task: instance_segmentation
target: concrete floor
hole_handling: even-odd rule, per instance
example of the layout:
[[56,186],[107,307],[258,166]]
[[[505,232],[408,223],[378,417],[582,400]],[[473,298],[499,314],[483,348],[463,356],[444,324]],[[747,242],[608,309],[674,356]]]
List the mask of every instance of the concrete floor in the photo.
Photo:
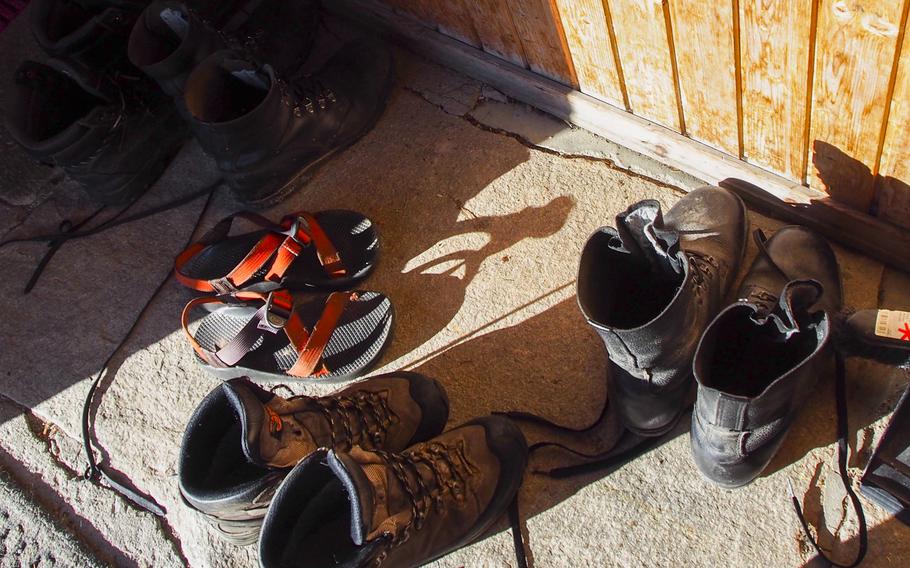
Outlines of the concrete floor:
[[[635,201],[652,197],[668,207],[700,182],[507,99],[495,90],[407,53],[398,52],[399,82],[385,115],[372,133],[321,169],[309,185],[266,215],[338,207],[358,209],[372,218],[381,231],[384,255],[377,271],[363,287],[388,293],[397,308],[396,338],[376,372],[410,368],[440,379],[450,394],[453,424],[496,410],[524,410],[579,427],[596,419],[606,390],[606,351],[580,315],[573,296],[578,256],[588,235]],[[98,449],[114,470],[168,509],[162,520],[140,511],[111,491],[81,478],[80,411],[91,377],[119,341],[188,238],[202,201],[65,246],[30,296],[21,290],[45,246],[17,245],[0,249],[4,277],[0,287],[0,467],[4,507],[0,512],[3,565],[46,564],[113,564],[127,566],[255,566],[255,548],[234,548],[217,538],[201,519],[183,506],[177,492],[175,462],[184,424],[198,401],[219,382],[199,369],[179,329],[179,310],[192,295],[171,280],[151,305],[133,338],[114,361],[94,410]],[[529,472],[520,496],[535,566],[804,566],[814,563],[787,498],[786,481],[791,478],[811,522],[820,527],[823,546],[851,557],[856,526],[835,473],[833,383],[826,376],[766,474],[749,487],[728,492],[709,485],[696,473],[685,432],[617,470],[557,481]],[[0,235],[4,238],[54,231],[63,219],[79,219],[94,209],[59,171],[35,165],[0,131]],[[850,365],[851,474],[857,478],[908,378],[904,372],[856,362]],[[837,246],[849,305],[910,309],[908,277]],[[145,208],[211,183],[218,174],[195,142],[188,142],[161,180],[137,207]],[[906,566],[910,553],[910,530],[865,500],[871,548],[865,567]],[[514,566],[511,537],[503,524],[494,535],[438,561],[439,566]],[[36,55],[22,18],[0,37],[0,77],[9,77],[22,58]],[[589,434],[560,440],[588,453],[609,447],[617,433],[610,419]],[[202,224],[206,227],[238,207],[220,190]],[[566,454],[541,452],[531,461],[534,470],[574,463]],[[780,223],[752,214],[752,224],[773,233]],[[332,387],[300,384],[297,392],[326,394]],[[548,433],[526,426],[529,441],[540,441]],[[8,101],[8,85],[0,82],[0,106]]]

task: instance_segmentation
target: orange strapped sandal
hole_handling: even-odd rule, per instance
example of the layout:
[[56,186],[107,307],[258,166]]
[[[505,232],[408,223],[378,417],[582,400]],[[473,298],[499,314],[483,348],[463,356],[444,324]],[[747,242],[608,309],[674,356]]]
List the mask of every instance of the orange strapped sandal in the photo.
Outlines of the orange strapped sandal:
[[[227,296],[202,297],[190,301],[183,310],[182,322],[185,333],[204,367],[209,371],[223,378],[243,376],[265,381],[312,378],[331,380],[349,380],[359,376],[378,360],[384,346],[389,342],[393,317],[392,307],[388,298],[376,292],[335,292],[328,294],[294,295],[286,290],[267,292],[243,291]],[[204,304],[221,304],[199,320],[194,331],[190,331],[190,315],[193,309]]]
[[[175,276],[183,285],[198,291],[226,294],[245,289],[265,291],[281,288],[296,289],[308,288],[329,289],[349,288],[369,274],[375,265],[378,252],[378,237],[370,220],[359,213],[343,210],[331,210],[313,214],[302,212],[286,215],[278,225],[255,213],[243,212],[227,217],[214,226],[202,239],[185,250],[175,260]],[[251,222],[264,230],[232,236],[227,236],[234,221],[237,217]]]

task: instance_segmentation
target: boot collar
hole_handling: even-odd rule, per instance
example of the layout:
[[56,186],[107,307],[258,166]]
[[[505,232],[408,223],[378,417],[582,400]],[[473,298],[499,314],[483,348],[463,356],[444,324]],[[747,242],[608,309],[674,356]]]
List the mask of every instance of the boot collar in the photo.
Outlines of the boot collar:
[[[821,285],[813,280],[790,281],[784,288],[774,309],[769,314],[763,305],[741,301],[728,306],[711,322],[699,342],[693,362],[693,372],[699,388],[699,395],[709,407],[726,405],[730,408],[718,413],[728,417],[732,428],[735,422],[747,419],[748,407],[756,400],[790,396],[789,378],[800,372],[828,346],[831,336],[831,322],[829,314],[823,310],[809,311],[822,295]],[[715,387],[710,379],[708,369],[718,344],[723,342],[724,338],[719,336],[719,331],[726,322],[739,320],[742,325],[758,327],[770,325],[776,329],[782,343],[793,340],[797,335],[806,334],[814,335],[816,340],[814,348],[768,384],[760,393],[752,397],[725,392],[722,388]],[[702,392],[708,393],[704,398]],[[710,412],[702,414],[710,416]]]
[[134,14],[144,7],[143,2],[100,0],[80,0],[76,3],[86,10],[94,13],[75,29],[63,36],[57,37],[52,36],[49,27],[53,11],[63,3],[57,0],[45,0],[36,3],[31,15],[31,27],[36,40],[48,53],[60,55],[78,53],[94,45],[103,34],[110,32],[125,34],[133,23]]

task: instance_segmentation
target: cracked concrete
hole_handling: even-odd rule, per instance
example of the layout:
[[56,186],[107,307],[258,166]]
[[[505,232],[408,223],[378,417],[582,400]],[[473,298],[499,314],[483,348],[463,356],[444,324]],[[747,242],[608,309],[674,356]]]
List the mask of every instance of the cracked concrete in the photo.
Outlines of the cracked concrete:
[[[577,256],[588,235],[636,200],[652,197],[668,207],[699,182],[509,99],[496,90],[404,52],[398,52],[400,84],[376,130],[320,170],[308,186],[266,215],[301,209],[356,208],[370,216],[382,231],[383,262],[365,286],[389,294],[397,308],[396,338],[377,372],[410,367],[437,378],[447,387],[452,404],[451,425],[491,411],[522,409],[579,427],[595,419],[606,391],[603,346],[585,324],[573,300]],[[90,380],[169,268],[200,212],[202,201],[65,246],[31,295],[23,297],[20,289],[44,250],[43,244],[0,248],[3,271],[0,336],[0,462],[0,489],[10,496],[10,514],[51,536],[9,562],[22,564],[50,554],[66,565],[253,567],[255,549],[232,547],[213,534],[205,522],[182,505],[176,486],[176,453],[185,423],[197,402],[219,382],[199,369],[178,328],[179,309],[193,295],[170,282],[149,308],[133,337],[114,361],[96,399],[95,432],[98,450],[117,474],[167,508],[163,520],[144,513],[102,485],[84,480],[79,417]],[[812,557],[787,500],[786,481],[791,478],[811,522],[822,529],[822,545],[847,558],[856,521],[843,513],[843,495],[835,482],[833,385],[824,378],[765,477],[738,491],[719,491],[698,477],[683,433],[617,470],[557,481],[529,473],[520,497],[535,566],[804,566]],[[0,233],[19,236],[54,230],[63,219],[80,219],[94,209],[73,184],[11,149],[0,156]],[[906,374],[870,363],[849,363],[852,476],[856,479],[907,379]],[[849,305],[910,308],[907,276],[837,246]],[[137,208],[144,209],[213,182],[218,172],[191,141]],[[910,555],[910,531],[866,501],[871,530],[868,566],[903,566]],[[500,531],[437,562],[439,566],[514,566],[510,534]],[[21,57],[35,53],[21,20],[0,37],[0,77],[8,77]],[[606,449],[617,432],[610,419],[587,436],[562,436],[558,440],[588,453]],[[237,206],[221,191],[203,222],[206,228]],[[533,458],[535,471],[573,462],[563,453],[546,451]],[[753,225],[772,233],[781,223],[752,214]],[[332,386],[295,384],[296,391],[324,395]],[[526,427],[531,442],[550,436],[537,427]],[[0,108],[6,103],[6,85],[0,81]]]

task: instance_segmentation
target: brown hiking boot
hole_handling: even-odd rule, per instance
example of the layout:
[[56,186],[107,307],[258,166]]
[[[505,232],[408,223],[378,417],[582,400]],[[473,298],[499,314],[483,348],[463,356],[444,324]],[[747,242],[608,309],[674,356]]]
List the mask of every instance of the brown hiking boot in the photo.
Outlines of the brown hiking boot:
[[366,566],[407,567],[425,564],[478,539],[506,510],[519,489],[527,461],[527,446],[521,431],[507,418],[492,416],[470,422],[398,454],[354,448],[350,452],[320,449],[295,467],[279,489],[266,516],[260,540],[260,564],[265,568],[276,566]]
[[244,378],[224,382],[205,398],[189,421],[181,448],[179,478],[181,493],[190,506],[206,515],[223,534],[238,544],[254,543],[276,487],[292,467],[321,448],[334,448],[345,452],[355,445],[376,450],[399,451],[413,444],[434,437],[442,431],[448,418],[448,401],[442,386],[434,380],[415,373],[399,372],[362,381],[330,396],[319,398],[297,396],[286,399],[264,389]]

